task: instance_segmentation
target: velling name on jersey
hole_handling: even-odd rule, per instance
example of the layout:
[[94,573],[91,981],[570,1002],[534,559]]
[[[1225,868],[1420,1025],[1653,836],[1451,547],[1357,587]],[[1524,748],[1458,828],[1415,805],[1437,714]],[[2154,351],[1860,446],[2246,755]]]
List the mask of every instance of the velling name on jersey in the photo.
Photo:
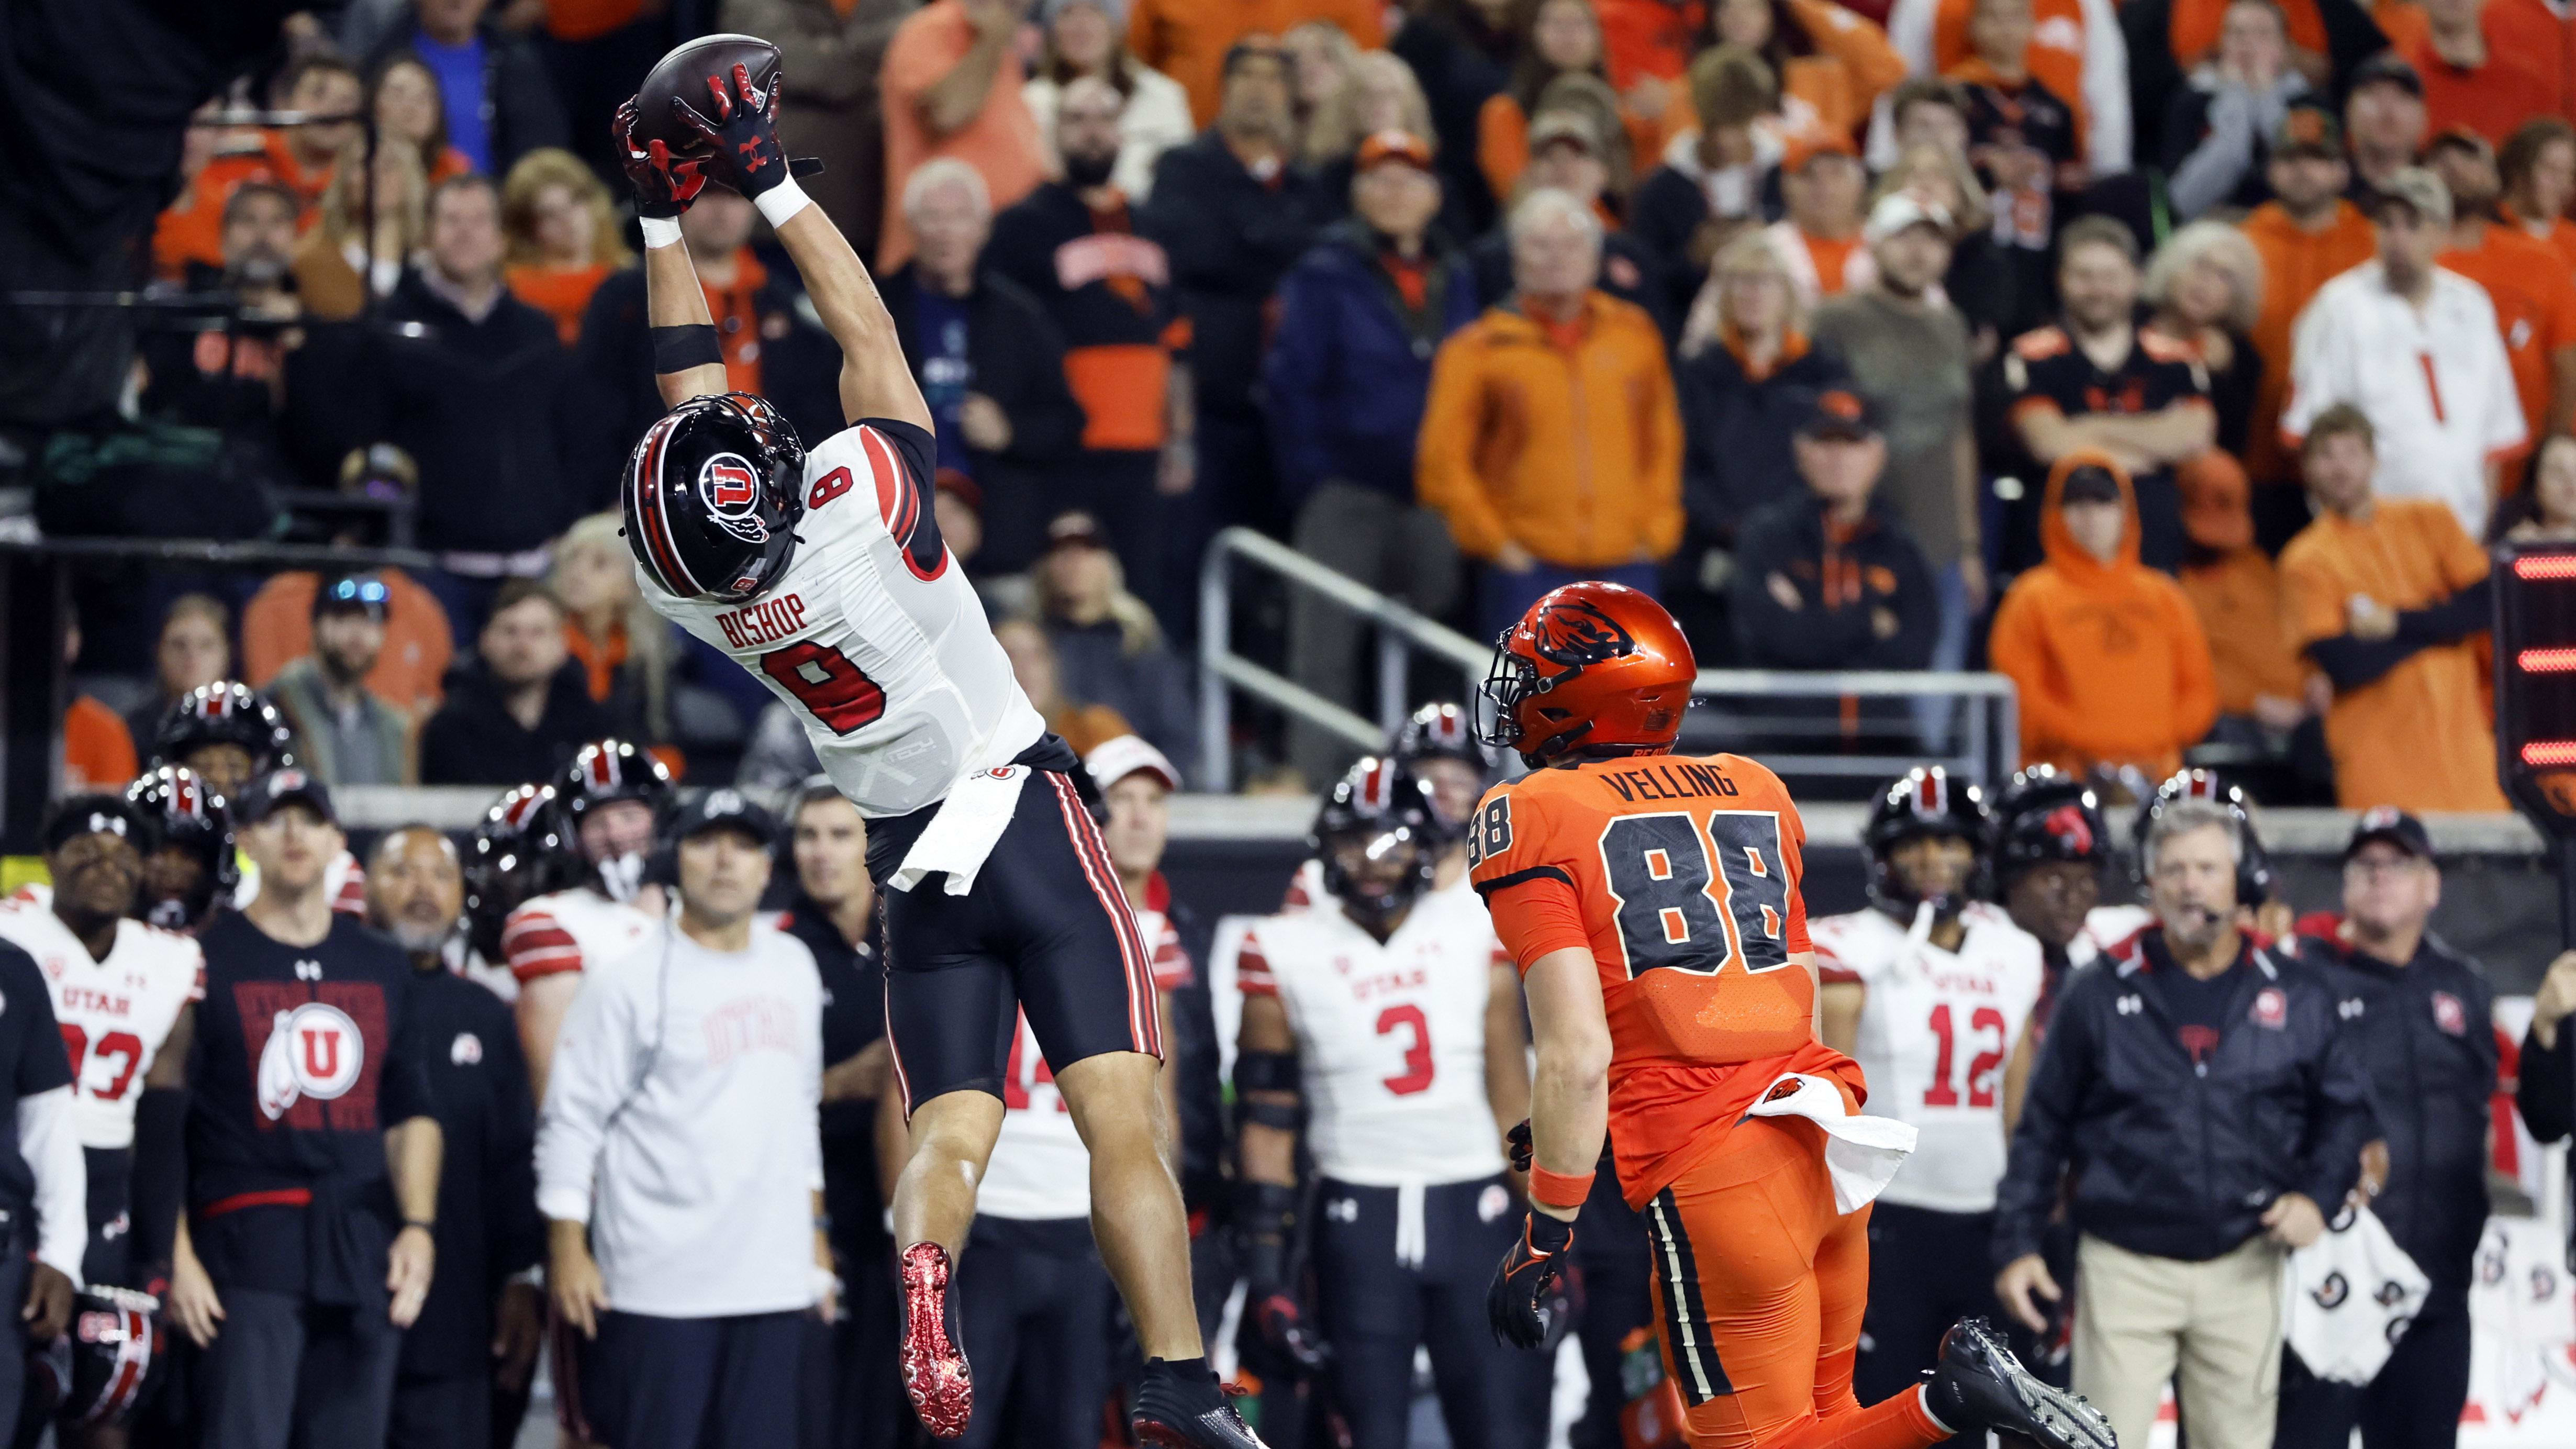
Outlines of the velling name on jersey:
[[114,945],[105,961],[97,961],[50,909],[50,893],[30,890],[0,903],[0,937],[29,952],[46,978],[75,1080],[74,1125],[84,1148],[124,1148],[133,1142],[135,1105],[153,1061],[181,1010],[204,995],[204,957],[196,940],[130,919],[118,922]]

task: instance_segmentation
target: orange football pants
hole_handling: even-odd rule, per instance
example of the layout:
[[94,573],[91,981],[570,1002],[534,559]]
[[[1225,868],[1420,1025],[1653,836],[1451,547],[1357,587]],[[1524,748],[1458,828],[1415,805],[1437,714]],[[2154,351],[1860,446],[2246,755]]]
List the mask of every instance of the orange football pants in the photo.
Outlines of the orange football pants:
[[1913,1388],[1868,1409],[1858,1405],[1852,1386],[1855,1354],[1867,1299],[1869,1209],[1840,1215],[1823,1160],[1824,1133],[1811,1122],[1785,1118],[1747,1118],[1732,1129],[1723,1148],[1652,1198],[1643,1211],[1653,1258],[1658,1331],[1666,1366],[1685,1404],[1684,1439],[1691,1449],[1925,1449],[1950,1436]]

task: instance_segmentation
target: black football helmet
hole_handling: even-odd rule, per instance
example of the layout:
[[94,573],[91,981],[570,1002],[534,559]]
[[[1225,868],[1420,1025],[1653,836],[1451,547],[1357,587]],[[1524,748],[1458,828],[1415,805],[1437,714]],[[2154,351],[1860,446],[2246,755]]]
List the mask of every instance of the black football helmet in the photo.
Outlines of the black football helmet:
[[582,823],[590,810],[614,801],[635,800],[652,807],[656,817],[656,835],[674,808],[676,796],[668,771],[641,746],[610,737],[584,746],[554,786],[554,808],[561,816],[560,841],[570,868],[564,884],[585,884],[618,901],[631,901],[642,885],[650,849],[605,861],[592,861],[580,841]]
[[1908,921],[1927,898],[1904,880],[1891,859],[1895,848],[1908,840],[1936,835],[1967,841],[1977,857],[1957,893],[1929,898],[1938,914],[1950,916],[1982,891],[1991,819],[1978,787],[1952,780],[1944,767],[1936,766],[1916,768],[1884,789],[1865,826],[1863,844],[1869,862],[1868,893],[1874,904]]
[[632,553],[659,588],[681,599],[711,598],[739,604],[757,596],[786,571],[797,543],[794,530],[803,513],[803,448],[790,422],[764,399],[742,392],[686,401],[657,420],[638,443],[626,466],[622,490],[624,533]]
[[[240,880],[227,806],[194,771],[165,763],[150,770],[128,787],[124,798],[157,826],[158,841],[146,862],[144,883],[138,895],[137,916],[150,924],[172,930],[192,932],[203,927],[217,904],[231,900]],[[164,861],[172,855],[193,863],[193,870]]]
[[474,831],[463,865],[464,909],[470,946],[489,964],[504,962],[503,929],[510,913],[526,901],[562,888],[573,881],[572,864],[579,852],[570,842],[556,806],[556,791],[550,785],[528,784],[512,788],[493,803]]
[[2094,790],[2082,781],[2043,763],[2018,772],[1992,804],[1991,867],[2000,889],[2007,889],[2025,871],[2046,863],[2074,863],[2100,868],[2110,863],[2111,849],[2107,826]]
[[[1450,760],[1474,769],[1480,788],[1491,783],[1498,772],[1499,756],[1480,740],[1469,712],[1457,704],[1444,702],[1421,705],[1396,731],[1389,741],[1388,754],[1396,764],[1413,771],[1428,760]],[[1446,809],[1440,812],[1442,821],[1456,832],[1476,803],[1470,798],[1454,820]],[[1441,792],[1436,784],[1433,791],[1436,804]]]
[[2278,877],[2254,823],[2250,800],[2241,789],[2210,770],[2192,767],[2167,778],[2141,806],[2131,838],[2136,856],[2136,872],[2142,885],[2153,870],[2147,847],[2150,829],[2166,810],[2182,800],[2198,800],[2221,806],[2233,820],[2237,839],[2236,897],[2238,906],[2249,910],[2261,905],[2273,896]]
[[47,1418],[68,1418],[84,1425],[122,1425],[142,1398],[162,1355],[164,1333],[157,1299],[145,1292],[97,1285],[76,1293],[65,1334],[47,1344],[30,1346],[28,1385]]
[[154,738],[153,765],[186,765],[189,754],[210,744],[238,745],[251,757],[251,776],[294,765],[293,732],[283,713],[263,697],[239,681],[220,681],[197,688],[177,702],[163,719]]
[[[1357,922],[1374,930],[1410,906],[1433,885],[1447,829],[1440,821],[1429,785],[1395,761],[1373,756],[1359,759],[1336,785],[1316,818],[1307,845],[1320,861],[1326,889]],[[1343,851],[1355,847],[1374,860],[1396,851],[1410,851],[1413,866],[1390,886],[1364,888],[1343,863]]]

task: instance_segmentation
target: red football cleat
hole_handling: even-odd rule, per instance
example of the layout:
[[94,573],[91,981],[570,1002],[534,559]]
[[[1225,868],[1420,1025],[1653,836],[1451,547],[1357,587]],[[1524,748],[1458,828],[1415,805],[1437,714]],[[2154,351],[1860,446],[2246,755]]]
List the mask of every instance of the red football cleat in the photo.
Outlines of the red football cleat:
[[905,1304],[905,1329],[899,1357],[903,1382],[920,1422],[936,1437],[952,1439],[963,1435],[972,1413],[972,1382],[948,1292],[953,1269],[946,1249],[933,1242],[918,1242],[903,1250],[898,1263]]

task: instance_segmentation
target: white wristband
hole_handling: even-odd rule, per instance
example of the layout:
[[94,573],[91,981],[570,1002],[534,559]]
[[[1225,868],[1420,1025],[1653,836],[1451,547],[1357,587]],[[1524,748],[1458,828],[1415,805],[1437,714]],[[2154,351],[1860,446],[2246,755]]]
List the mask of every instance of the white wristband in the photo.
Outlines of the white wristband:
[[644,246],[647,250],[658,249],[680,243],[682,236],[680,225],[677,219],[645,216],[638,219]]
[[791,176],[755,198],[755,205],[774,229],[782,226],[790,218],[811,204],[810,199]]

